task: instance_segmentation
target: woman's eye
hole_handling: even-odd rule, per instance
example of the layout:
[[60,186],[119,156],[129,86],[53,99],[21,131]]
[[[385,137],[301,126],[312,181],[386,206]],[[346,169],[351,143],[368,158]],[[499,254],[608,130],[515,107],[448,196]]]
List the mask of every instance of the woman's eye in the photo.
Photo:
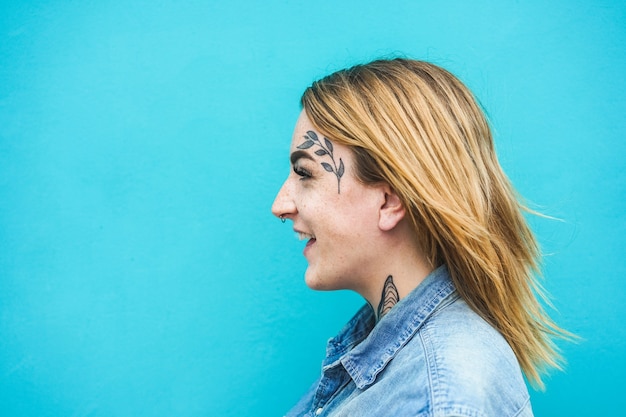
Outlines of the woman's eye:
[[299,166],[295,166],[294,165],[293,170],[297,175],[301,177],[300,179],[303,180],[310,178],[311,178],[311,176],[310,172],[303,168]]

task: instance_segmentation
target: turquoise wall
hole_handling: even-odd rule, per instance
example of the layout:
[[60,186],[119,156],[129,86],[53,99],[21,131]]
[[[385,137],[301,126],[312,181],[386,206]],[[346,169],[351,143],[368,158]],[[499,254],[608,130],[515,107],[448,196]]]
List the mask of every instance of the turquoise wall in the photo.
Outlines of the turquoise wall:
[[430,60],[452,70],[475,91],[492,119],[502,164],[532,207],[562,220],[532,219],[545,253],[545,285],[553,296],[557,321],[584,338],[577,344],[562,344],[569,363],[565,373],[552,374],[545,392],[532,392],[536,416],[618,415],[626,406],[621,382],[626,374],[625,280],[626,208],[626,3],[615,1],[308,1],[107,1],[89,2],[65,1],[12,1],[0,5],[0,416],[279,416],[287,410],[318,374],[325,343],[363,302],[354,293],[313,293],[303,284],[304,259],[289,226],[270,216],[270,204],[289,168],[287,154],[300,93],[312,80],[344,66],[394,53]]

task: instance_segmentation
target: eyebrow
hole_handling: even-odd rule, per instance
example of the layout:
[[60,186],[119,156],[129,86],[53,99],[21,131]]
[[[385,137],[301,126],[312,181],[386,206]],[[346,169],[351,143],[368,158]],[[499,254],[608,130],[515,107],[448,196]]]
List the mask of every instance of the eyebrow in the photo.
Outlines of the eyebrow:
[[290,160],[292,165],[294,165],[299,159],[303,158],[308,159],[313,161],[315,160],[309,153],[302,150],[298,150],[293,152],[290,156]]

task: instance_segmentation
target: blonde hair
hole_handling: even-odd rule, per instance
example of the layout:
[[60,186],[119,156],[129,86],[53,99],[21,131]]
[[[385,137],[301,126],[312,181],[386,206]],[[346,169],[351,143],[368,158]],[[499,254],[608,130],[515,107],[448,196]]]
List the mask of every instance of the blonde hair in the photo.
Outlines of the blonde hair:
[[433,266],[446,263],[460,296],[479,314],[501,332],[512,348],[528,380],[536,387],[543,388],[541,374],[549,368],[560,368],[561,359],[552,337],[567,337],[568,333],[557,326],[546,313],[538,299],[546,301],[545,293],[537,279],[540,254],[537,243],[522,214],[525,209],[498,163],[489,126],[484,115],[470,91],[451,73],[430,63],[399,58],[391,60],[380,60],[336,72],[314,83],[303,94],[301,103],[312,123],[330,138],[351,148],[355,155],[357,177],[364,183],[386,182],[395,190],[404,203],[418,243]]

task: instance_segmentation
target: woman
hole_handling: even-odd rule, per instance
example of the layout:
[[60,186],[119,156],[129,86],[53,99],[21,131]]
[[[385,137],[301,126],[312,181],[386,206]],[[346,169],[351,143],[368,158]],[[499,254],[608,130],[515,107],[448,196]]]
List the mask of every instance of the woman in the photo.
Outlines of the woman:
[[560,358],[550,337],[566,335],[544,312],[535,295],[543,294],[535,278],[539,254],[535,240],[521,213],[524,209],[498,163],[488,123],[472,95],[462,83],[447,71],[429,63],[406,59],[379,60],[337,72],[314,83],[304,93],[301,101],[303,108],[293,134],[290,157],[293,170],[281,188],[271,209],[276,217],[293,220],[294,230],[307,242],[303,253],[309,263],[304,277],[308,286],[317,290],[351,289],[362,295],[368,302],[328,345],[321,377],[287,416],[533,416],[523,375],[533,384],[541,388],[540,375],[545,369],[558,366]]

